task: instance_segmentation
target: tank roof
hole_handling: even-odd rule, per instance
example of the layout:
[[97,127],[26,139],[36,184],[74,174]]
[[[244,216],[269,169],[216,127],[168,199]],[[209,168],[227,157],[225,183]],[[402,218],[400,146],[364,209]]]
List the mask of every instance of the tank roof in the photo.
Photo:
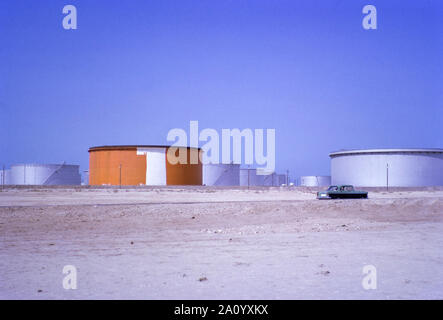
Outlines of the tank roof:
[[332,152],[328,155],[331,157],[346,155],[367,154],[392,154],[415,153],[443,153],[443,149],[437,148],[394,148],[390,149],[367,149],[347,150],[343,150]]
[[182,146],[159,145],[114,145],[110,146],[109,145],[105,146],[98,146],[90,147],[88,151],[89,152],[94,151],[115,150],[135,150],[139,148],[166,148],[175,147],[179,148],[196,149],[201,150],[201,148],[190,147]]
[[75,164],[61,163],[56,164],[52,163],[51,164],[39,163],[15,163],[17,164],[12,164],[11,167],[23,166],[27,166],[32,167],[30,166],[43,167],[52,167],[69,166],[75,166],[79,167],[80,166]]

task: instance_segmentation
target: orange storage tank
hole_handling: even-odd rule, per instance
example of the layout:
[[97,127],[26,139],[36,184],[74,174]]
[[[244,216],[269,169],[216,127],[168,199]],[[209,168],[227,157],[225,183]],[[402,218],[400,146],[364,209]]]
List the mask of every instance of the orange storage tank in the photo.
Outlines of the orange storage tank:
[[198,156],[198,163],[194,164],[190,164],[190,154],[193,152],[201,153],[201,149],[185,147],[177,147],[182,153],[186,148],[187,160],[187,164],[172,164],[167,161],[167,153],[170,147],[168,146],[136,145],[138,146],[107,146],[93,147],[89,149],[89,181],[90,185],[195,185],[202,185],[202,164]]

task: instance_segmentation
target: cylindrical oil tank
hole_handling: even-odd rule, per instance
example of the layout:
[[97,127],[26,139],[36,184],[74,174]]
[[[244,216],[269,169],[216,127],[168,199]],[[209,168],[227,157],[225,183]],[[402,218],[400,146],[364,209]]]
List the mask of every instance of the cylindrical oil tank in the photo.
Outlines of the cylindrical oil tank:
[[282,174],[278,174],[274,172],[274,173],[266,175],[263,175],[263,185],[266,186],[281,186],[281,185],[286,183],[286,175]]
[[81,181],[81,176],[79,172],[79,165],[59,164],[17,164],[11,166],[10,177],[10,184],[13,185],[80,185]]
[[443,186],[443,149],[368,149],[366,150],[354,150],[334,152],[330,154],[331,160],[331,168],[332,184],[336,185],[343,184],[351,184],[359,186],[375,187],[388,186],[408,187],[439,186]]
[[204,164],[203,167],[203,184],[207,186],[240,186],[240,164]]
[[264,179],[265,175],[263,175],[257,174],[257,170],[255,169],[240,169],[240,186],[263,186],[264,184]]
[[[199,148],[143,145],[134,145],[130,146],[109,146],[93,147],[89,149],[89,185],[202,185],[202,164],[200,160],[200,155],[201,151]],[[179,162],[170,162],[168,154],[181,157]]]
[[300,185],[303,186],[313,187],[322,186],[327,186],[331,185],[331,176],[301,176],[300,179]]
[[82,184],[85,185],[89,185],[89,171],[87,170],[83,172],[83,180]]

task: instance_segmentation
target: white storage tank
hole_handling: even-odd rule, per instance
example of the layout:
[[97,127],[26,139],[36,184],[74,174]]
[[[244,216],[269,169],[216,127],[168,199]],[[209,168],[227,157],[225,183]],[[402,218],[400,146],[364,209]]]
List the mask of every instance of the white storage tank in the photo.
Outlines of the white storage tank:
[[207,186],[240,186],[240,164],[204,164],[203,167],[203,184]]
[[79,165],[57,164],[18,164],[11,166],[10,177],[10,184],[13,185],[81,185],[81,176],[79,172]]
[[274,172],[274,173],[268,175],[264,175],[263,178],[263,185],[266,186],[280,186],[287,183],[286,179],[286,175],[282,174],[278,174]]
[[303,186],[313,187],[322,186],[330,186],[331,184],[331,176],[301,176],[300,179],[300,185]]
[[368,149],[366,150],[354,150],[334,152],[330,154],[331,160],[331,168],[332,184],[352,184],[357,186],[378,187],[386,186],[411,187],[436,186],[443,186],[443,149]]
[[82,173],[84,173],[83,176],[83,180],[82,185],[89,185],[89,171],[87,170]]
[[240,186],[263,186],[264,184],[264,179],[265,175],[261,175],[257,174],[257,170],[255,169],[240,169]]

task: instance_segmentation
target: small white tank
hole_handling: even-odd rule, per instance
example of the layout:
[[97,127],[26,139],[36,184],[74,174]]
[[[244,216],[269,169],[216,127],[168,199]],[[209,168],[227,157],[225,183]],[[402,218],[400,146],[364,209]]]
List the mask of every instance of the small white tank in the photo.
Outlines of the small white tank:
[[313,187],[322,186],[327,186],[331,185],[331,176],[301,176],[300,179],[300,185],[303,186]]
[[240,186],[240,164],[205,164],[203,167],[203,184],[209,186]]
[[81,185],[81,176],[79,172],[79,165],[57,164],[18,164],[16,165],[12,165],[10,170],[10,184],[13,185]]
[[240,169],[240,185],[243,186],[263,186],[264,184],[264,175],[258,175],[256,169]]

